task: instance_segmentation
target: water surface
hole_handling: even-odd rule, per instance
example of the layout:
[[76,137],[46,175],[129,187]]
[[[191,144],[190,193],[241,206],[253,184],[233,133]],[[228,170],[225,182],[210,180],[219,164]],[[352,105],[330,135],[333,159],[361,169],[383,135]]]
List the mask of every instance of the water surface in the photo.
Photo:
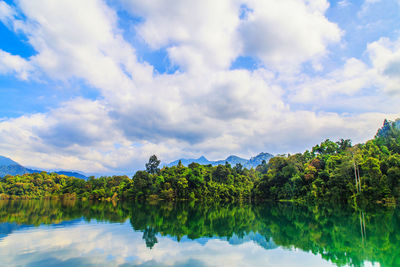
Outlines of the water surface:
[[75,201],[9,201],[1,200],[0,205],[0,266],[7,266],[347,266],[400,266],[400,215],[398,210],[385,208],[369,211],[358,211],[340,208],[298,206],[287,204],[262,204],[258,205],[240,204],[170,203],[111,203],[107,202],[95,203]]

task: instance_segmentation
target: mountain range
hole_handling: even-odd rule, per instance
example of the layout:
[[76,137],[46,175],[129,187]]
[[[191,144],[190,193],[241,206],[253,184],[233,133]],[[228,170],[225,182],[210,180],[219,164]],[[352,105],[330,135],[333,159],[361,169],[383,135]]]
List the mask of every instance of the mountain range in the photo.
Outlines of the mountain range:
[[263,159],[264,160],[268,163],[269,159],[273,157],[275,157],[271,154],[262,152],[256,156],[249,159],[240,158],[240,157],[233,155],[232,155],[228,157],[224,160],[211,161],[206,158],[202,156],[197,159],[187,159],[183,158],[172,162],[168,164],[165,164],[165,166],[169,167],[178,165],[179,161],[185,166],[187,166],[191,163],[197,163],[203,165],[208,165],[210,164],[214,166],[219,165],[223,165],[227,162],[233,166],[234,166],[238,163],[242,164],[242,166],[249,169],[251,168],[255,168],[262,163]]
[[[187,159],[183,158],[164,165],[169,167],[178,165],[180,160],[184,166],[188,166],[190,163],[194,162],[203,165],[208,165],[210,164],[214,166],[219,165],[223,165],[227,162],[233,166],[234,166],[238,163],[242,164],[242,166],[249,169],[251,168],[255,168],[262,163],[264,159],[267,163],[274,155],[267,153],[261,153],[256,156],[246,159],[236,156],[232,155],[223,160],[211,161],[203,156],[197,159]],[[44,170],[37,170],[28,168],[23,166],[9,158],[0,155],[0,177],[4,177],[6,175],[21,175],[29,173],[39,173]],[[79,178],[86,180],[88,177],[78,172],[66,171],[55,171],[55,173],[62,175]]]
[[[36,170],[27,168],[23,166],[9,158],[2,156],[0,156],[0,177],[4,177],[6,175],[22,175],[28,173],[38,173],[43,172],[40,170]],[[65,171],[56,171],[55,173],[62,175],[84,179],[86,180],[87,178],[86,176],[82,174],[77,172]]]

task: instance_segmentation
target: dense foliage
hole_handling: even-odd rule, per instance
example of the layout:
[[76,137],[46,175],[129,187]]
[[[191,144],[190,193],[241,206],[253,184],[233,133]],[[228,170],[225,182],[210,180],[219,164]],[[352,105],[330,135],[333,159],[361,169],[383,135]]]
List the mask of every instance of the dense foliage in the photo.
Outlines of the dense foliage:
[[166,167],[160,170],[152,162],[148,165],[148,171],[137,171],[131,180],[128,176],[118,176],[94,178],[90,176],[87,181],[80,179],[52,173],[37,173],[18,176],[6,176],[0,180],[0,198],[60,198],[73,199],[77,198],[88,199],[143,199],[147,198],[154,199],[205,199],[225,200],[246,199],[251,198],[251,191],[254,181],[258,178],[257,171],[244,169],[239,166],[232,168],[229,164],[216,166],[209,165],[205,166],[194,163],[185,168],[182,164],[171,167]]
[[87,199],[187,199],[238,200],[284,200],[360,204],[373,203],[377,202],[391,204],[395,203],[400,197],[400,121],[392,122],[385,120],[383,127],[379,129],[374,139],[362,144],[352,146],[351,140],[330,141],[329,139],[301,154],[277,156],[261,164],[255,169],[245,169],[240,163],[232,167],[229,163],[215,166],[193,163],[186,167],[179,163],[177,166],[158,168],[160,162],[155,155],[151,156],[145,171],[137,171],[132,179],[126,176],[118,176],[94,178],[90,177],[87,181],[51,173],[37,173],[18,176],[6,176],[0,180],[0,198],[47,198],[54,197],[70,199],[78,198]]
[[397,126],[399,121],[391,122],[385,121],[383,127],[379,129],[374,139],[362,144],[352,146],[350,140],[341,140],[335,143],[329,140],[324,141],[319,145],[314,146],[311,151],[307,151],[301,154],[274,157],[269,161],[266,172],[256,183],[253,191],[255,198],[265,198],[274,200],[291,199],[319,202],[350,203],[367,203],[374,202],[393,203],[400,198],[400,130]]

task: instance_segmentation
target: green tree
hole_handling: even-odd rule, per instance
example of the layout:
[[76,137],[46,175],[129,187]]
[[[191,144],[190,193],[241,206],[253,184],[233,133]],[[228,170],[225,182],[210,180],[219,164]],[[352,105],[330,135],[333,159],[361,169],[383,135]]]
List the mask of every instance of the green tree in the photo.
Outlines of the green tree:
[[266,174],[268,170],[268,166],[266,161],[264,160],[262,160],[262,163],[256,167],[256,171],[257,171],[263,174]]
[[135,198],[145,197],[145,196],[150,194],[150,189],[152,184],[151,177],[148,172],[142,171],[137,171],[133,177],[133,185],[135,193]]
[[339,151],[345,151],[346,149],[351,147],[352,145],[351,140],[349,139],[343,140],[345,139],[341,139],[341,140],[336,142],[336,143],[339,147]]
[[146,168],[146,171],[151,174],[155,174],[159,172],[159,168],[158,167],[161,161],[159,160],[158,159],[156,155],[153,155],[149,158],[149,162],[145,164]]

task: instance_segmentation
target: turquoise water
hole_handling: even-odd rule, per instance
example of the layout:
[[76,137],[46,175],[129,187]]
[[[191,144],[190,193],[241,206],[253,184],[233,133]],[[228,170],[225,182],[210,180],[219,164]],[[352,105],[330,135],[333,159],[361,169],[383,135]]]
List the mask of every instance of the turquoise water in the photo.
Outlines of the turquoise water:
[[354,211],[350,209],[335,209],[324,207],[305,207],[289,205],[208,204],[194,203],[103,203],[43,201],[0,201],[0,266],[7,266],[347,266],[400,266],[400,215],[397,209],[381,209],[370,211]]

